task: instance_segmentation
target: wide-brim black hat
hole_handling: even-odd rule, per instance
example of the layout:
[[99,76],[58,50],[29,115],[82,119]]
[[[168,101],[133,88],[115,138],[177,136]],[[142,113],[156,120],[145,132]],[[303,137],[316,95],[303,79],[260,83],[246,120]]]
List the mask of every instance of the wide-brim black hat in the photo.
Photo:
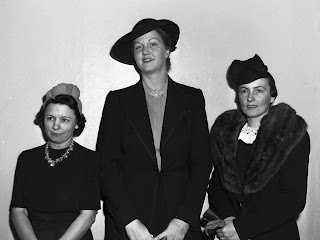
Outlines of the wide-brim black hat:
[[110,56],[114,59],[120,62],[125,64],[134,65],[135,61],[133,57],[132,50],[132,41],[137,38],[155,29],[160,28],[168,34],[171,40],[172,48],[176,45],[179,37],[180,31],[178,25],[173,22],[169,20],[163,19],[159,20],[148,18],[141,20],[133,27],[132,31],[128,33],[119,39],[113,46],[110,52]]
[[240,85],[249,83],[261,78],[267,78],[272,77],[270,73],[268,72],[268,68],[257,54],[256,53],[253,57],[243,61],[239,60],[234,60],[230,66],[228,70],[228,75],[227,77],[230,85],[233,89],[237,90]]

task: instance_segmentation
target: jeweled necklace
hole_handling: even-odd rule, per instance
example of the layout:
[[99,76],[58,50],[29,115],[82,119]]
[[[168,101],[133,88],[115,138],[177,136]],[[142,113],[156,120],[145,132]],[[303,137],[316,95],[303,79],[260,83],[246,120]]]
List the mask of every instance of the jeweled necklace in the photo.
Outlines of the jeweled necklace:
[[157,99],[158,98],[159,98],[164,94],[164,90],[166,86],[168,81],[166,80],[165,84],[159,89],[155,89],[150,92],[148,92],[149,95]]
[[160,98],[164,93],[165,92],[161,89],[156,89],[152,90],[150,93],[149,91],[149,95],[155,98]]
[[73,151],[74,141],[72,138],[70,145],[66,151],[61,157],[57,158],[54,160],[51,159],[49,155],[49,144],[47,141],[45,148],[45,159],[50,166],[50,167],[54,167],[57,163],[62,162],[64,158],[68,158],[68,154],[72,151]]

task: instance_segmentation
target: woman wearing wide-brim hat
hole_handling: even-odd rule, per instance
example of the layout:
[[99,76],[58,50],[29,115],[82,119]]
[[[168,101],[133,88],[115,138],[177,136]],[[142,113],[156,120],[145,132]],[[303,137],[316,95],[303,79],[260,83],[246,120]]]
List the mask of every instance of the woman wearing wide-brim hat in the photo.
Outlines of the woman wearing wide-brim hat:
[[204,98],[201,90],[176,83],[167,75],[170,68],[170,54],[175,50],[179,35],[179,28],[174,22],[167,20],[143,19],[136,24],[132,31],[120,38],[113,46],[110,53],[111,57],[124,64],[134,65],[140,76],[140,81],[127,88],[109,92],[107,96],[98,134],[97,149],[101,155],[101,174],[103,198],[106,204],[106,239],[175,239],[201,239],[199,218],[211,169],[211,154]]

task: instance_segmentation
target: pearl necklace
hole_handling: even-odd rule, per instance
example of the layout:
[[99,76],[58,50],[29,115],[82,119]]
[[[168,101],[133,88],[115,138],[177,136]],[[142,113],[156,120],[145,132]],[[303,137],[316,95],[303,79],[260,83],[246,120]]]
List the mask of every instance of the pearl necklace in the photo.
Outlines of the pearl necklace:
[[57,158],[54,160],[51,159],[49,155],[49,145],[48,141],[45,147],[45,159],[49,165],[50,167],[54,167],[57,163],[62,162],[64,158],[68,158],[68,154],[72,151],[73,151],[74,141],[72,138],[70,145],[66,151],[61,157]]

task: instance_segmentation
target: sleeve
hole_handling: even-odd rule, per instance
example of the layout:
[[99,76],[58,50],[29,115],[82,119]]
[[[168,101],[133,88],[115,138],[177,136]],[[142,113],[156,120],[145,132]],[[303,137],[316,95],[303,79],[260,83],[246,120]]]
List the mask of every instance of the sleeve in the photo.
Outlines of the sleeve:
[[276,228],[289,221],[296,218],[303,210],[306,202],[307,184],[308,168],[310,148],[310,141],[308,133],[306,133],[302,140],[293,150],[284,164],[279,171],[280,171],[280,182],[281,192],[279,198],[268,208],[261,209],[253,214],[242,216],[234,220],[234,225],[238,234],[241,239],[249,239]]
[[232,203],[230,198],[227,192],[223,187],[220,178],[219,172],[217,168],[215,168],[212,174],[212,176],[209,183],[208,192],[208,196],[209,206],[213,211],[216,214],[222,219],[224,219],[227,217],[232,216],[236,217],[237,213],[234,209],[234,204]]
[[10,205],[10,210],[14,207],[25,208],[26,206],[25,200],[24,197],[24,182],[23,177],[22,164],[23,154],[19,154],[21,155],[18,158],[18,159],[15,171],[13,188],[12,197]]
[[190,163],[190,184],[185,196],[185,200],[178,210],[177,218],[181,219],[189,224],[191,228],[197,225],[203,204],[206,191],[208,184],[209,178],[212,168],[212,159],[210,147],[210,142],[207,118],[205,110],[205,101],[201,90],[197,89],[197,94],[194,103],[192,116],[191,135]]
[[110,92],[107,96],[104,107],[100,124],[96,148],[100,155],[100,180],[101,184],[102,198],[106,205],[108,211],[113,219],[118,231],[124,231],[124,227],[129,223],[135,219],[137,215],[132,205],[123,180],[122,168],[121,164],[123,156],[121,149],[121,109],[119,101],[119,96],[114,92]]
[[82,194],[80,199],[80,203],[79,205],[81,210],[99,210],[100,208],[100,186],[99,182],[98,163],[98,153],[94,152],[93,151],[90,155],[89,159],[86,159],[86,163],[84,171],[84,176],[87,176],[82,178],[83,182],[80,186],[80,191]]

